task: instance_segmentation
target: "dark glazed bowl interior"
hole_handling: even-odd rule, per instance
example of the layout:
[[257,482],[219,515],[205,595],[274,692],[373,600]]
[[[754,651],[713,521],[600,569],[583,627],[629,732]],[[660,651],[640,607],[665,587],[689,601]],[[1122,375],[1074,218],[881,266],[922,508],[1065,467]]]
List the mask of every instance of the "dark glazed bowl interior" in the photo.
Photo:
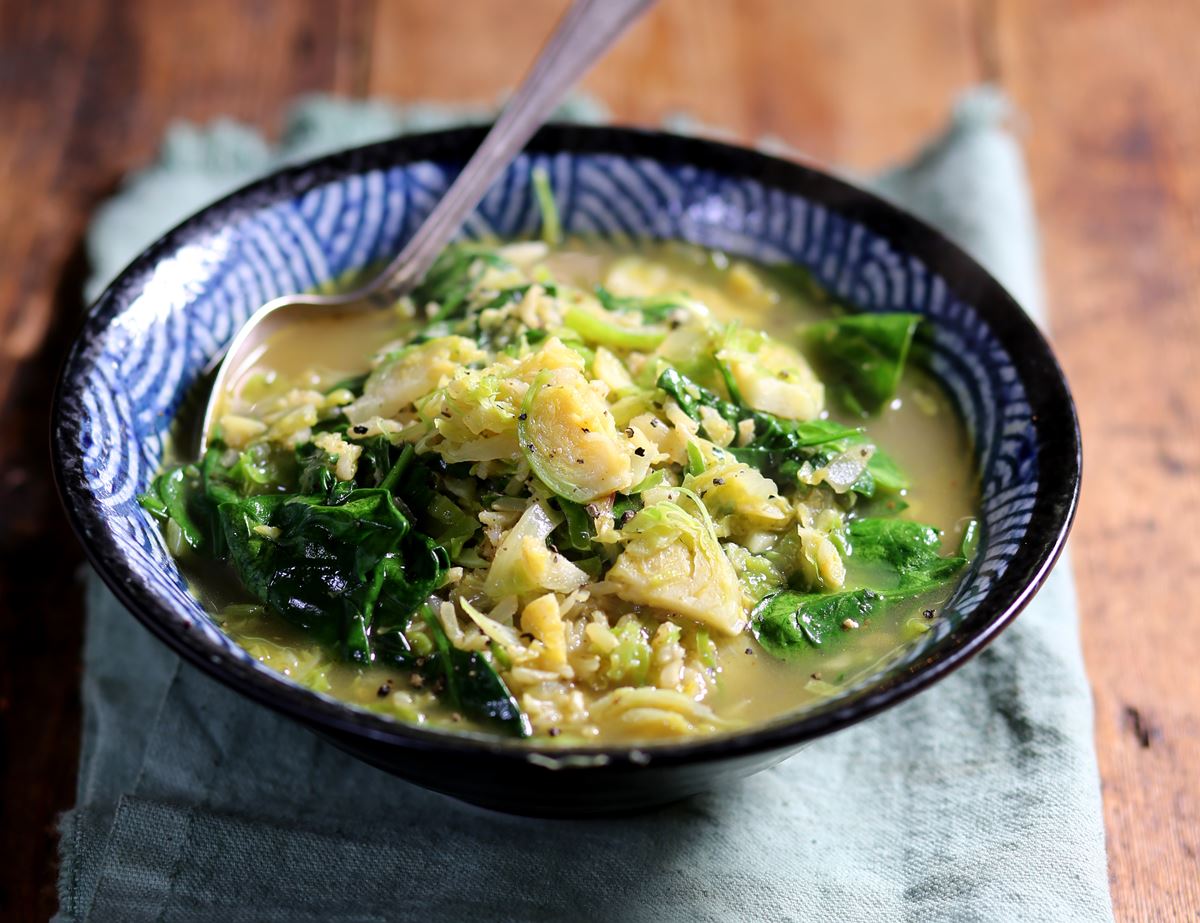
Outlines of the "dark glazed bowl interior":
[[810,710],[729,736],[639,747],[560,749],[405,725],[309,691],[260,665],[225,636],[189,594],[154,525],[135,502],[157,468],[172,419],[207,363],[251,311],[275,296],[313,287],[390,255],[410,236],[483,136],[476,127],[411,137],[360,148],[281,171],[222,200],[177,227],[141,254],[93,305],[64,366],[52,418],[55,467],[61,495],[85,550],[103,579],[135,616],[178,654],[241,693],[301,722],[365,760],[433,789],[500,810],[534,814],[595,814],[671,801],[774,764],[808,741],[878,713],[938,680],[988,644],[1034,595],[1060,551],[1073,515],[1079,486],[1080,446],[1073,402],[1048,344],[1008,293],[968,256],[927,225],[881,200],[815,169],[715,142],[616,128],[552,126],[543,129],[483,202],[465,233],[517,237],[535,234],[539,220],[528,179],[531,166],[547,168],[567,231],[618,238],[676,238],[763,262],[803,264],[837,296],[867,311],[912,310],[927,317],[922,349],[926,364],[956,401],[975,443],[982,484],[981,539],[977,557],[935,629],[881,674]]

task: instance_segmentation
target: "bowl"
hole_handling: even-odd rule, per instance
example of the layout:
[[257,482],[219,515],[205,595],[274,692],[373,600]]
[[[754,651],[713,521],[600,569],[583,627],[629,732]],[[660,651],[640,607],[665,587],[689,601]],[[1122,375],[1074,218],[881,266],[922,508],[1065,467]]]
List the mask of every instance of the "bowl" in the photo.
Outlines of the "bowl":
[[495,184],[465,228],[466,235],[532,236],[541,222],[529,178],[535,165],[548,171],[566,231],[622,238],[675,238],[762,262],[802,264],[834,294],[866,311],[913,311],[923,315],[922,360],[952,395],[973,438],[982,484],[979,551],[938,625],[882,672],[815,708],[733,735],[643,746],[561,749],[406,725],[310,691],[259,664],[221,631],[188,591],[154,523],[135,502],[156,471],[174,418],[212,358],[251,312],[273,297],[314,287],[390,256],[411,235],[482,138],[483,128],[442,131],[362,147],[282,170],[219,201],[172,230],[137,257],[91,307],[62,370],[51,421],[55,474],[64,505],[91,563],[130,612],[180,656],[246,697],[302,723],[362,759],[421,785],[491,809],[535,815],[603,815],[673,801],[769,767],[811,741],[887,709],[942,678],[982,649],[1022,610],[1048,574],[1065,540],[1077,501],[1081,465],[1078,426],[1069,389],[1045,339],[1001,285],[941,234],[890,204],[816,169],[716,142],[620,128],[547,126]]

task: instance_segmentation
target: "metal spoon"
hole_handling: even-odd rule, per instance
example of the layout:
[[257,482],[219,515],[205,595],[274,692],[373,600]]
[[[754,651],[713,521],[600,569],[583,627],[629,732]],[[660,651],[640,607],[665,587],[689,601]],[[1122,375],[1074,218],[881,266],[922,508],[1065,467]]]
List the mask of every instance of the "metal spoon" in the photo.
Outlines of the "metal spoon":
[[378,276],[357,290],[335,295],[295,294],[271,300],[250,316],[230,342],[215,378],[205,410],[199,443],[200,455],[204,454],[219,411],[228,378],[263,347],[263,343],[280,327],[302,320],[331,319],[373,310],[392,304],[416,285],[496,179],[547,118],[573,84],[655,0],[573,0],[531,68],[468,163],[402,251]]

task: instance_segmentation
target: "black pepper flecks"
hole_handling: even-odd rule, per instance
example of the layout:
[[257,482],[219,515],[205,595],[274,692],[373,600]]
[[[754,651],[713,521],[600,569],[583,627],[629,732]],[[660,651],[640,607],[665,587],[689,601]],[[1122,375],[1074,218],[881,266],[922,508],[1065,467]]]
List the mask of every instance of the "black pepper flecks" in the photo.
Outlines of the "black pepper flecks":
[[386,682],[379,686],[377,693],[378,697],[383,698],[391,693],[391,685]]
[[646,453],[645,447],[640,446],[634,449],[634,454],[639,457],[644,457]]
[[368,433],[368,427],[360,424],[353,427],[353,433],[361,435]]

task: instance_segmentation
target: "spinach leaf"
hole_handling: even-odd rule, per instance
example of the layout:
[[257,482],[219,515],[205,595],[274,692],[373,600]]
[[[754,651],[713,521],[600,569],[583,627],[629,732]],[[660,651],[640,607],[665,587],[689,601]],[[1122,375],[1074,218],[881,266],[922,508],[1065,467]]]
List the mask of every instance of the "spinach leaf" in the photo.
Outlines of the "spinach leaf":
[[[175,520],[189,546],[228,560],[248,592],[285,619],[310,633],[318,642],[338,647],[345,658],[357,663],[389,662],[421,674],[427,682],[436,683],[463,714],[497,724],[520,737],[531,734],[529,722],[489,661],[478,653],[454,649],[441,631],[435,633],[438,649],[423,656],[411,650],[404,632],[442,580],[450,563],[447,549],[460,548],[480,524],[437,488],[445,464],[416,457],[413,447],[396,448],[383,436],[363,441],[357,484],[338,482],[328,468],[328,455],[310,443],[298,449],[286,483],[274,460],[258,453],[243,453],[231,467],[221,464],[227,448],[215,444],[198,465],[181,466],[163,473],[140,500],[155,518]],[[429,528],[414,531],[417,521]]]
[[[228,558],[244,587],[261,602],[266,602],[270,591],[272,574],[269,561],[274,545],[259,529],[268,526],[277,507],[288,498],[284,495],[228,500],[220,504],[218,510],[228,550]],[[334,636],[324,640],[335,641]]]
[[622,527],[634,515],[644,507],[644,501],[640,493],[628,494],[617,494],[613,506],[612,514],[615,523],[618,528]]
[[414,613],[424,604],[441,583],[445,572],[450,566],[447,551],[429,536],[419,533],[411,533],[403,540],[398,556],[385,559],[389,578],[383,584],[372,629],[379,632],[406,630]]
[[966,558],[960,555],[940,556],[941,539],[937,529],[920,523],[890,518],[862,518],[851,521],[847,528],[847,537],[850,548],[848,567],[856,576],[873,577],[872,584],[883,583],[877,588],[893,596],[912,596],[944,584],[966,564]]
[[829,420],[799,421],[786,419],[725,400],[715,393],[697,384],[674,369],[666,369],[659,376],[656,386],[675,399],[686,415],[701,422],[700,407],[705,406],[715,410],[721,417],[734,426],[745,420],[752,420],[755,425],[755,437],[748,448],[771,450],[807,448],[861,435],[861,431]]
[[320,496],[326,503],[337,504],[354,489],[355,484],[338,481],[332,469],[337,459],[313,443],[305,443],[294,450],[298,469],[298,482],[300,491],[305,495]]
[[397,641],[394,635],[388,635],[381,648],[383,658],[420,674],[422,678],[466,716],[496,725],[518,737],[528,737],[533,732],[529,720],[493,666],[480,652],[466,651],[453,647],[439,621],[428,606],[422,606],[421,615],[434,641],[435,651],[419,658]]
[[434,302],[439,305],[440,311],[432,320],[439,320],[454,316],[467,299],[486,267],[501,267],[508,264],[494,251],[474,243],[457,243],[444,249],[412,293],[413,301],[420,307]]
[[247,590],[282,616],[327,643],[340,644],[346,658],[363,664],[371,662],[371,634],[374,621],[391,626],[404,625],[437,585],[448,560],[425,536],[410,535],[410,524],[388,491],[375,488],[354,490],[335,506],[315,497],[299,495],[272,495],[222,503],[219,508],[232,562]]
[[808,648],[820,648],[844,635],[843,623],[848,619],[858,622],[884,611],[892,602],[930,591],[949,582],[967,562],[963,556],[940,556],[940,533],[930,526],[904,520],[868,518],[853,520],[846,529],[850,552],[847,562],[848,575],[863,587],[829,594],[785,590],[764,598],[751,613],[751,627],[766,651],[780,658]]
[[894,397],[916,329],[921,319],[920,315],[903,313],[872,313],[850,315],[813,324],[807,329],[807,340],[822,372],[841,401],[850,411],[864,416],[877,412]]
[[377,487],[381,485],[396,463],[401,453],[384,434],[380,434],[355,441],[363,450],[359,458],[355,482],[361,487]]
[[[864,499],[874,498],[877,490],[887,494],[897,494],[910,487],[910,481],[891,456],[875,445],[872,454],[865,468],[850,489]],[[815,470],[832,463],[837,456],[857,447],[872,444],[864,432],[818,448],[808,461]],[[789,482],[798,471],[799,465],[794,459],[782,462],[778,469]]]
[[890,455],[877,446],[868,464],[867,472],[871,475],[875,487],[882,491],[889,493],[898,493],[909,488],[911,483],[908,477]]
[[[862,430],[845,426],[832,420],[797,421],[750,409],[741,404],[729,401],[695,383],[674,369],[667,369],[659,377],[657,385],[674,398],[684,412],[694,420],[701,421],[700,406],[710,407],[733,426],[745,420],[753,420],[755,436],[748,445],[728,447],[727,451],[736,459],[783,483],[793,483],[802,463],[810,460],[817,467],[852,446],[868,444],[869,440]],[[887,490],[901,490],[908,486],[906,478],[891,458],[877,449],[868,466],[870,476],[854,486],[857,492],[870,496],[877,486]]]
[[445,463],[435,456],[422,458],[417,456],[412,446],[407,445],[381,484],[398,497],[422,529],[446,549],[451,558],[455,558],[480,527],[478,519],[464,511],[460,506],[438,489],[435,467],[445,470]]
[[[694,420],[701,421],[700,406],[710,407],[733,426],[745,420],[754,421],[756,435],[747,446],[732,446],[726,449],[736,459],[783,483],[793,483],[802,463],[810,460],[816,468],[853,446],[872,444],[862,429],[848,427],[829,419],[808,421],[789,420],[748,408],[741,404],[725,400],[715,393],[697,384],[674,369],[667,369],[659,377],[657,386],[673,397],[685,413]],[[862,477],[854,486],[855,492],[870,498],[877,489],[887,492],[898,492],[910,486],[907,477],[889,455],[877,447]]]
[[494,251],[474,243],[457,243],[444,250],[411,295],[413,302],[421,309],[430,304],[435,304],[439,307],[423,328],[410,339],[410,345],[456,332],[450,322],[465,317],[470,306],[470,297],[484,271],[489,267],[501,267],[509,265]]
[[138,497],[139,503],[149,512],[162,521],[173,520],[189,548],[195,551],[202,549],[207,543],[205,533],[193,514],[196,494],[200,484],[195,468],[191,466],[180,466],[168,470],[157,476],[151,484],[150,490]]
[[586,552],[591,550],[595,532],[592,516],[588,512],[586,506],[557,496],[556,500],[558,506],[564,514],[564,523],[558,527],[565,532],[565,543],[567,547],[575,551]]
[[186,467],[180,467],[160,476],[155,483],[155,491],[161,499],[170,518],[175,520],[192,548],[197,550],[205,541],[191,514],[191,502],[196,483]]
[[752,612],[751,623],[756,638],[769,653],[781,658],[810,647],[820,648],[846,633],[843,623],[848,619],[860,622],[882,610],[887,602],[884,596],[867,588],[830,594],[809,593],[787,590],[765,597]]
[[227,499],[239,499],[242,494],[253,494],[270,488],[280,474],[267,466],[264,455],[252,449],[242,454],[231,469],[225,469],[219,461],[226,448],[218,443],[211,447],[199,464],[180,465],[165,470],[151,482],[150,489],[137,497],[138,503],[160,522],[174,525],[180,538],[190,549],[216,557],[223,553],[224,545],[215,513],[216,504]]
[[530,721],[493,667],[481,653],[450,647],[439,653],[451,692],[451,698],[467,716],[497,725],[518,737],[524,738],[533,734]]

